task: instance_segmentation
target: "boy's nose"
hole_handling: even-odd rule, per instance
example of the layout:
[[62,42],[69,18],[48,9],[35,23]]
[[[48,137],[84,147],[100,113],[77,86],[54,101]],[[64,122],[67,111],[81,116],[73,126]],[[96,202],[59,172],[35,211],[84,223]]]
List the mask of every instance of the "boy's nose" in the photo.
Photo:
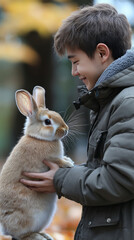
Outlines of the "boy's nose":
[[73,77],[78,76],[79,72],[78,74],[77,68],[72,67],[72,76],[75,76]]

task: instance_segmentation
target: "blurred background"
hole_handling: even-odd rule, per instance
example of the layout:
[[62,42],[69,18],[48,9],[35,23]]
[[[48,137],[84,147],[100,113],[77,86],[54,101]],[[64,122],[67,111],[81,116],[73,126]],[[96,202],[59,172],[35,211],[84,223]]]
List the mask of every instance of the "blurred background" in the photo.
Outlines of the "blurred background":
[[[46,95],[47,107],[56,111],[62,114],[70,107],[71,109],[73,100],[77,99],[77,85],[80,84],[78,79],[73,79],[70,72],[70,63],[64,58],[57,57],[53,48],[53,37],[56,31],[63,21],[73,10],[77,9],[80,5],[93,4],[102,2],[109,3],[116,7],[118,11],[124,13],[127,17],[133,29],[134,29],[134,0],[73,0],[0,0],[0,159],[5,159],[22,134],[22,131],[25,118],[21,115],[16,107],[14,96],[15,90],[22,88],[26,89],[31,92],[35,85],[42,85],[46,90]],[[87,133],[82,138],[82,144],[76,144],[78,147],[76,152],[76,147],[72,147],[75,152],[78,163],[83,155],[86,157],[86,142]],[[88,123],[88,112],[82,108],[84,118],[86,117]],[[69,155],[72,150],[69,145],[67,150]],[[85,133],[89,130],[86,127]],[[132,39],[134,46],[134,36]]]
[[69,105],[72,105],[72,101],[75,100],[75,95],[77,95],[77,88],[76,90],[77,81],[72,80],[70,72],[70,66],[66,59],[59,59],[54,52],[53,45],[53,36],[63,20],[74,10],[80,5],[84,3],[89,3],[88,1],[54,0],[8,0],[0,0],[0,159],[5,159],[22,134],[22,131],[25,118],[21,115],[16,107],[14,95],[16,90],[21,88],[26,89],[32,93],[32,90],[35,85],[43,86],[46,90],[46,97],[47,107],[56,111],[57,111],[63,115]]
[[[63,117],[64,113],[69,116],[73,110],[73,106],[72,102],[77,99],[77,87],[80,83],[78,79],[73,79],[71,75],[71,65],[64,57],[60,58],[54,53],[53,44],[53,36],[62,22],[71,12],[75,10],[81,5],[101,3],[109,3],[116,7],[119,12],[126,15],[133,29],[132,42],[132,46],[134,46],[134,0],[50,0],[0,0],[0,165],[6,159],[9,153],[22,134],[23,126],[25,119],[19,112],[16,106],[14,95],[16,90],[22,88],[26,89],[31,92],[35,85],[42,85],[46,90],[46,100],[48,108],[59,112]],[[50,230],[55,234],[55,239],[62,240],[72,239],[75,229],[80,217],[80,209],[77,205],[61,200],[58,211],[58,215],[55,216],[54,226],[52,225]],[[67,144],[66,149],[67,155],[71,155],[75,162],[79,163],[85,160],[86,162],[86,149],[88,128],[86,125],[88,122],[88,111],[82,107],[82,113],[78,111],[78,116],[84,129],[84,136],[78,133],[77,138]],[[69,234],[60,235],[59,228],[64,229]],[[84,117],[85,121],[82,120],[80,116]]]

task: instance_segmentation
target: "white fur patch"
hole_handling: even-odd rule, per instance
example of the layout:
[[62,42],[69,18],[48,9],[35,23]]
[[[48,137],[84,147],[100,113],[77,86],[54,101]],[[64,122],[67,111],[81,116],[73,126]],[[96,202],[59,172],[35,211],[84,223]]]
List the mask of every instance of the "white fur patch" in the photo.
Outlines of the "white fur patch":
[[34,215],[33,213],[34,221],[32,225],[32,231],[38,232],[39,231],[42,229],[47,227],[50,223],[51,222],[56,211],[56,208],[57,198],[55,194],[53,194],[53,199],[51,196],[50,200],[48,197],[48,202],[44,203],[45,209],[44,207],[44,212],[41,208],[40,212],[39,209],[34,209]]

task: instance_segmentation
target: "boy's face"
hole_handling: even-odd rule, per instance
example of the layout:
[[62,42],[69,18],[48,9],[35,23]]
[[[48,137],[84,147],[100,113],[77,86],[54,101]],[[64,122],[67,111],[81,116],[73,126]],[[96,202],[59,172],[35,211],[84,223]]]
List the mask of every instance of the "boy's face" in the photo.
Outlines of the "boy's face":
[[103,59],[102,61],[103,56],[99,50],[97,48],[94,54],[93,58],[88,57],[88,55],[83,51],[79,49],[72,50],[68,48],[67,47],[67,51],[68,59],[71,61],[72,65],[72,75],[74,76],[78,76],[81,81],[85,84],[88,90],[91,90],[94,86],[102,73],[110,63],[104,63]]

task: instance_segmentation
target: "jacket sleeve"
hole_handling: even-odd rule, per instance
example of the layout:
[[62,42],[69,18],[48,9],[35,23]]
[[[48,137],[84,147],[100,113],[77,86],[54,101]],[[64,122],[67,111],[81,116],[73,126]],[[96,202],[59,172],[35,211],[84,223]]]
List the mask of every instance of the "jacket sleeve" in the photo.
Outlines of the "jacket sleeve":
[[64,196],[69,199],[73,200],[83,205],[98,206],[115,204],[127,201],[134,199],[134,97],[125,97],[119,102],[112,106],[111,115],[109,122],[108,129],[107,141],[105,142],[104,151],[103,164],[99,167],[95,169],[91,169],[85,165],[86,166],[74,166],[73,168],[61,169],[58,170],[54,178],[54,182],[56,190],[59,196]]

